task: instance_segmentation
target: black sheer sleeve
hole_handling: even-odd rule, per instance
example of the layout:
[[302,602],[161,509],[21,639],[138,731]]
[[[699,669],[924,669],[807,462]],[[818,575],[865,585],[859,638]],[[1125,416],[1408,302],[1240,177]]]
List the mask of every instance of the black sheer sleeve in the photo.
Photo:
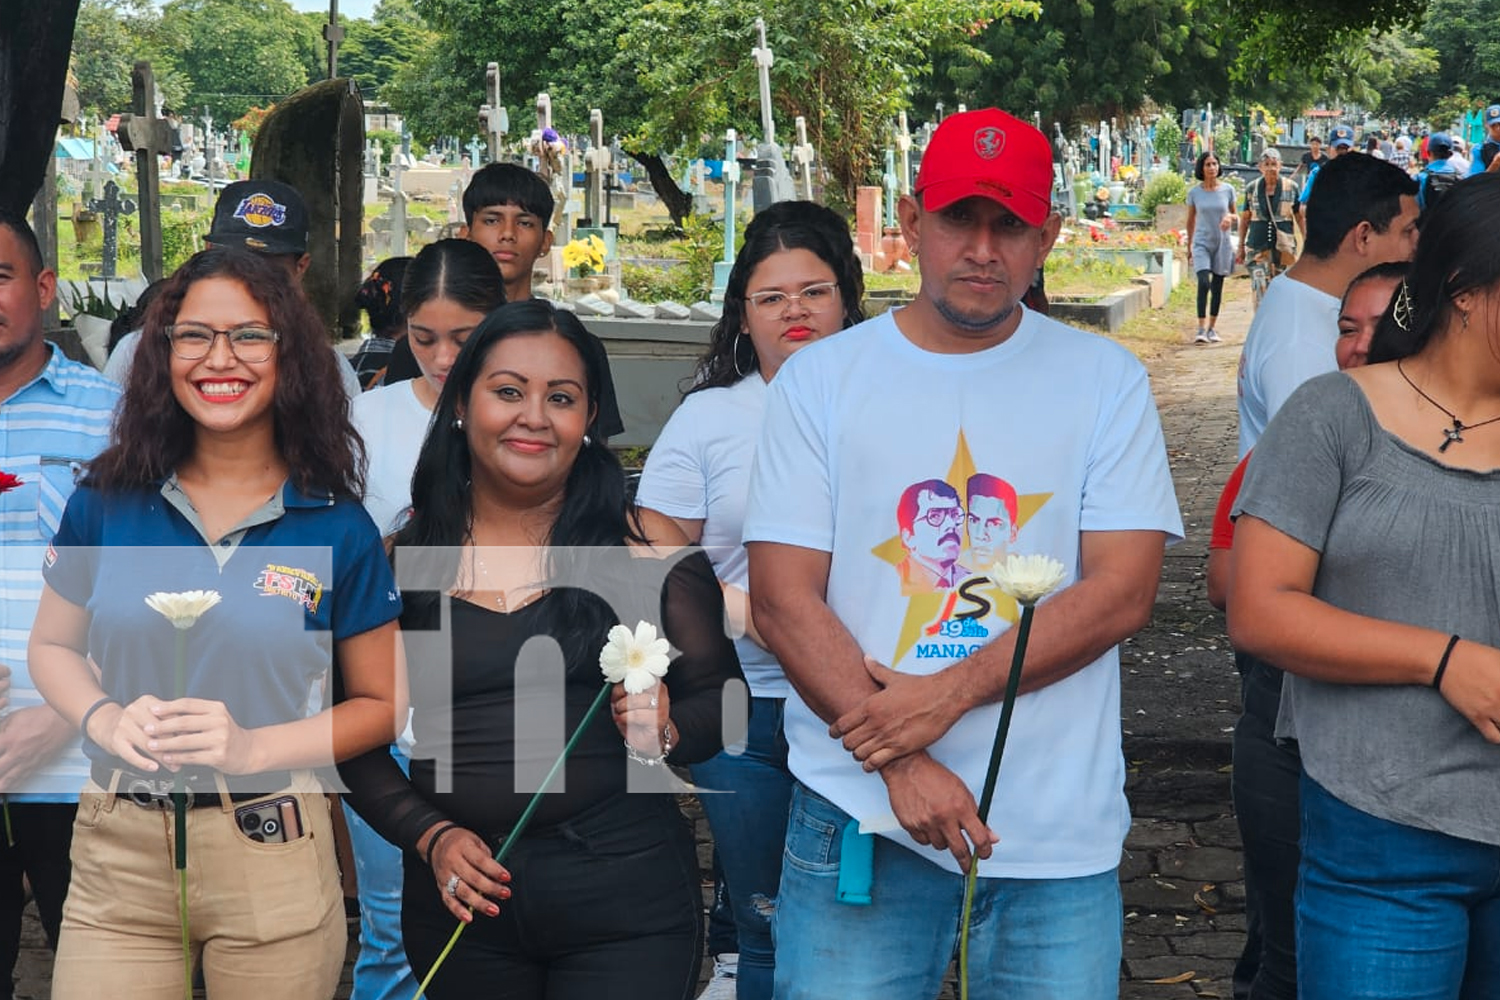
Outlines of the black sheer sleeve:
[[674,764],[696,763],[710,758],[723,748],[722,718],[724,684],[733,679],[745,683],[734,645],[725,632],[723,593],[707,556],[699,550],[680,559],[667,575],[662,591],[660,610],[664,633],[678,653],[664,679],[671,697],[671,717],[679,737],[668,758]]
[[345,799],[363,819],[387,841],[406,850],[415,852],[418,839],[432,824],[446,820],[446,816],[417,792],[392,756],[388,747],[380,747],[338,764],[339,775],[349,791]]

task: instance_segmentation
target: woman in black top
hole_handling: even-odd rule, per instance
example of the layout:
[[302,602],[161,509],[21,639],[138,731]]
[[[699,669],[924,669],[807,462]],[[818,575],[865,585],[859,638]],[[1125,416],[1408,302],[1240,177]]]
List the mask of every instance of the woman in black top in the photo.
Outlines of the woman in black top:
[[[406,604],[415,745],[409,781],[387,753],[373,753],[341,767],[355,810],[406,853],[402,924],[408,956],[418,976],[430,968],[458,920],[474,921],[428,989],[428,997],[665,999],[692,996],[702,952],[699,880],[691,832],[670,793],[665,763],[702,761],[721,749],[722,686],[741,675],[733,645],[724,633],[721,593],[707,558],[662,549],[682,540],[669,520],[627,505],[621,466],[595,434],[601,373],[584,328],[572,315],[533,299],[502,306],[473,331],[446,382],[413,476],[413,517],[395,538],[394,561]],[[655,625],[674,647],[670,669],[657,688],[631,696],[615,685],[609,710],[596,715],[502,868],[492,857],[604,683],[598,659],[612,625]]]

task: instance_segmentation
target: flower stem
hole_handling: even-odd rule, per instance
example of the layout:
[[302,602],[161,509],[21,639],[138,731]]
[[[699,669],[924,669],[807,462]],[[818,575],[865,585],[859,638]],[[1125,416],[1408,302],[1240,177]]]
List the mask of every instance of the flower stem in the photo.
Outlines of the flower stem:
[[[609,695],[612,685],[606,682],[596,696],[539,787],[529,801],[525,809],[494,855],[496,862],[502,862],[516,842],[524,832],[545,794]],[[419,985],[418,990],[411,1000],[420,1000],[440,968],[455,946],[467,923],[460,920],[450,938]]]
[[179,911],[184,967],[184,995],[187,1000],[193,1000],[193,963],[188,932],[187,875],[185,868],[178,870]]
[[[190,944],[187,887],[187,795],[184,786],[180,770],[175,776],[171,794],[174,816],[174,866],[177,871],[179,899],[179,917],[185,977],[184,986],[186,1000],[192,1000],[193,965]],[[175,698],[184,697],[186,675],[185,630],[177,629],[175,633]]]
[[978,815],[982,822],[986,822],[993,798],[1000,765],[1007,740],[1015,702],[1017,696],[1034,609],[1033,605],[1023,605],[999,722],[978,809]]
[[[1032,604],[1023,604],[999,721],[978,808],[980,821],[986,823],[991,806],[1019,687],[1034,609]],[[968,957],[969,935],[973,899],[977,882],[978,856],[972,856],[966,877],[965,892],[960,935],[960,1000],[968,1000]]]

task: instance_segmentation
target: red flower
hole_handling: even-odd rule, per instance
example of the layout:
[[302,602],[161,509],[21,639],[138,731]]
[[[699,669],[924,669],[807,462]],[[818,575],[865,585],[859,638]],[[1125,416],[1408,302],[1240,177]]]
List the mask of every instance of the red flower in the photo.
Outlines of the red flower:
[[24,485],[23,481],[13,474],[10,473],[0,472],[0,494]]

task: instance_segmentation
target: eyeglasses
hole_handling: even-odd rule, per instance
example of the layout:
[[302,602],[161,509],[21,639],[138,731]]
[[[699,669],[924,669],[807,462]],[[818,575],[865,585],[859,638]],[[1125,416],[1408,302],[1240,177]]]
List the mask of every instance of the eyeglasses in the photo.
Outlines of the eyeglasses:
[[964,515],[963,510],[958,507],[942,507],[931,509],[919,518],[932,527],[940,527],[950,521],[957,523],[962,522]]
[[774,319],[784,315],[793,303],[799,303],[810,312],[821,312],[832,306],[838,295],[838,282],[821,282],[805,286],[800,293],[786,293],[778,291],[767,291],[746,295],[747,300],[762,318]]
[[252,325],[238,327],[228,330],[220,330],[205,325],[188,323],[169,326],[164,331],[174,355],[183,360],[200,360],[209,354],[217,337],[221,335],[225,337],[234,356],[245,363],[257,363],[269,360],[281,334],[272,330]]

